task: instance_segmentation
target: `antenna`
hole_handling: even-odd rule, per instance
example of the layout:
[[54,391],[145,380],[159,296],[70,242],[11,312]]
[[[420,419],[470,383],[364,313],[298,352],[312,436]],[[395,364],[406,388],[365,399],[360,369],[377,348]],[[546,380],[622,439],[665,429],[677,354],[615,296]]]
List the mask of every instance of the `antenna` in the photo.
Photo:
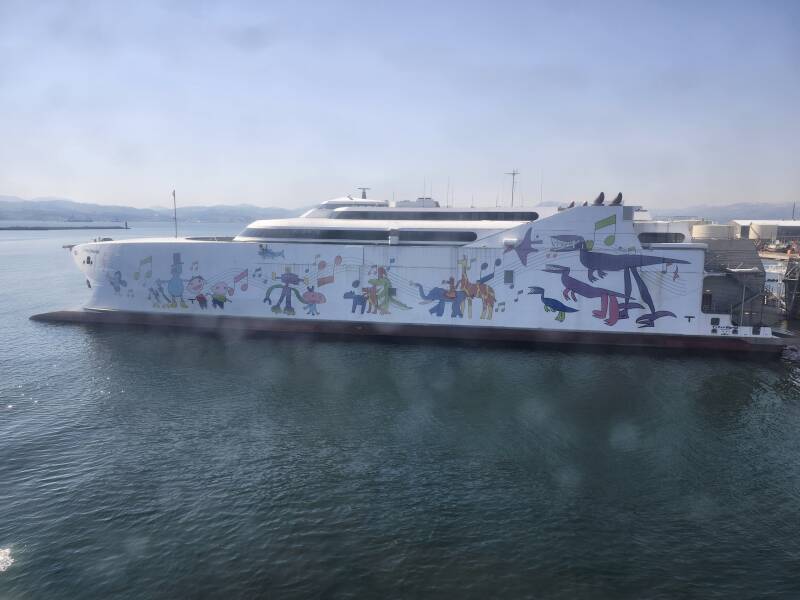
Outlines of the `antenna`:
[[367,195],[366,192],[372,188],[364,187],[357,187],[356,189],[362,190],[361,191],[361,199],[367,199]]
[[176,194],[175,190],[173,188],[172,195],[173,200],[174,216],[174,222],[175,238],[178,238],[177,220]]
[[511,199],[511,207],[514,208],[514,201],[515,181],[516,177],[519,173],[518,169],[514,169],[510,172],[504,174],[512,176]]

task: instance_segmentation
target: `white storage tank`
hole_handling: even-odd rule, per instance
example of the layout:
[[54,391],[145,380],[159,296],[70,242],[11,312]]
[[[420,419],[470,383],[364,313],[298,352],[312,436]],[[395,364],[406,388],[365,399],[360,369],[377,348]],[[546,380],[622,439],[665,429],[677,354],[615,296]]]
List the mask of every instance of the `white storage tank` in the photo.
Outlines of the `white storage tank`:
[[693,239],[723,239],[728,240],[735,239],[737,230],[736,224],[707,224],[697,224],[692,227],[692,235]]

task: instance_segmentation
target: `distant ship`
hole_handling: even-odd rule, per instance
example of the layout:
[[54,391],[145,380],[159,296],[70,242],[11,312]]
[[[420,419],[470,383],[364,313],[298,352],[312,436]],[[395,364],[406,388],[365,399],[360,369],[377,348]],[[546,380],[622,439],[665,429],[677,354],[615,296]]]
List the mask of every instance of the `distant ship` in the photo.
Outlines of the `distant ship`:
[[721,245],[691,238],[691,223],[654,221],[639,208],[622,204],[622,194],[607,204],[602,194],[592,203],[555,208],[445,208],[428,198],[397,203],[348,197],[325,201],[299,218],[254,221],[234,238],[165,238],[91,242],[70,249],[92,292],[84,314],[95,320],[268,331],[483,339],[487,340],[779,352],[783,346],[758,313],[759,263],[743,267],[749,243]]

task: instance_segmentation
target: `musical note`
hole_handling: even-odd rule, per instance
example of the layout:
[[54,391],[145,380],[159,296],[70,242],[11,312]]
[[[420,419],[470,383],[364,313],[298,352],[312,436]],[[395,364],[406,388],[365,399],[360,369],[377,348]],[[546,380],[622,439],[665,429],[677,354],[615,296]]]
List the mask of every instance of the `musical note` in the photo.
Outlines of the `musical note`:
[[237,283],[244,279],[244,283],[240,283],[240,290],[245,292],[248,288],[249,282],[248,269],[246,269],[234,277],[232,289],[229,295],[233,295]]
[[134,280],[138,280],[141,274],[142,268],[145,264],[149,265],[148,269],[145,273],[145,279],[149,279],[152,275],[152,256],[148,256],[140,261],[139,269],[133,274]]
[[613,226],[614,230],[612,234],[608,235],[604,238],[604,244],[607,246],[611,246],[615,243],[616,225],[616,213],[609,216],[596,222],[594,227],[595,235],[598,230]]
[[675,281],[679,279],[679,273],[677,263],[675,266],[675,270],[673,274],[673,281]]
[[495,309],[495,312],[505,312],[506,308],[506,302],[504,301],[498,303]]
[[523,294],[523,291],[525,290],[519,290],[517,293],[517,297],[514,298],[514,302],[518,302],[519,298],[519,295]]
[[[338,255],[334,258],[334,263],[331,269],[331,275],[319,276],[319,272],[318,273],[317,286],[319,287],[335,282],[335,273],[336,267],[342,265],[342,257]],[[318,272],[323,270],[327,267],[327,263],[324,261],[320,261],[318,265]]]
[[253,274],[254,278],[261,276],[262,270],[262,269],[260,266],[256,268]]

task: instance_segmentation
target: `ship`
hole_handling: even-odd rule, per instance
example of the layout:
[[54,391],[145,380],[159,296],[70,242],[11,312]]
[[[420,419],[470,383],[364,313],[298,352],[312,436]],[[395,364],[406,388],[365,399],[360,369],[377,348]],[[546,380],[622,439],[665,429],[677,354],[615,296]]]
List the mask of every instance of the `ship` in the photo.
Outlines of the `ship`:
[[189,237],[97,241],[70,246],[70,251],[91,292],[83,310],[39,316],[46,320],[145,324],[160,327],[184,326],[222,331],[272,332],[291,336],[305,334],[358,335],[522,343],[737,351],[766,354],[780,353],[784,344],[758,312],[764,272],[754,246],[748,240],[702,241],[691,238],[692,222],[652,220],[646,210],[623,203],[621,194],[608,203],[602,194],[592,201],[558,207],[514,208],[446,208],[429,198],[395,203],[348,196],[323,202],[296,218],[254,221],[235,237]]

